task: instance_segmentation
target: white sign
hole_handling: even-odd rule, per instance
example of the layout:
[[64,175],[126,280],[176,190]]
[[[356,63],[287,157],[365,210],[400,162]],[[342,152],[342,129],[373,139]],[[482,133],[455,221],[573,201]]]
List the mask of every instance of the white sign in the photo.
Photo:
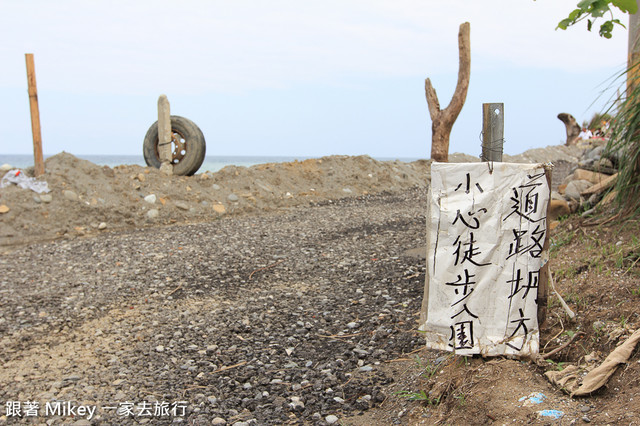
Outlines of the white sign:
[[425,333],[427,346],[432,349],[447,350],[462,355],[480,354],[490,356],[509,354],[533,358],[539,351],[539,339],[537,315],[537,295],[541,269],[547,259],[547,253],[543,248],[547,230],[546,215],[550,192],[543,165],[502,163],[433,163],[431,167],[431,183],[427,221],[427,270],[420,330]]

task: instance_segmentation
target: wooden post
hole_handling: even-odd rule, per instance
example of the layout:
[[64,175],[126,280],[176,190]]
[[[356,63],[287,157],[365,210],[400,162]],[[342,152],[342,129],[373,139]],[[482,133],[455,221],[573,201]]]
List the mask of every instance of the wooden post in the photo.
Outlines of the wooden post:
[[33,138],[34,160],[34,173],[36,177],[44,174],[44,164],[42,146],[41,130],[40,123],[36,81],[35,72],[34,59],[33,54],[25,54],[26,62],[28,85],[28,89],[30,104],[31,121]]
[[482,149],[481,159],[484,161],[492,161],[501,162],[502,158],[504,139],[504,103],[483,103],[483,126]]
[[159,159],[161,163],[160,170],[169,175],[173,174],[172,155],[172,146],[171,148],[172,137],[170,111],[170,105],[166,95],[162,94],[158,100],[158,135],[159,139],[158,146],[158,151]]
[[[543,325],[546,320],[548,298],[549,266],[549,261],[547,261],[540,270],[539,275],[537,304],[538,303],[537,311],[538,323],[539,327]],[[551,197],[550,197],[552,177],[552,166],[545,165],[545,175],[549,189],[549,202],[547,206],[547,212],[546,217],[549,218],[550,206]],[[546,228],[545,237],[543,245],[543,252],[549,253],[550,239],[549,235],[550,233],[550,224],[548,219],[546,219]]]

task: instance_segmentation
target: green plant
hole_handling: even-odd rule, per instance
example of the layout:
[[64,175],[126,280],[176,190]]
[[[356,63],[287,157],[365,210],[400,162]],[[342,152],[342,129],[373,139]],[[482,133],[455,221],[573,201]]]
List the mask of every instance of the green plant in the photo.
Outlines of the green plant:
[[560,371],[562,371],[566,362],[556,362],[550,359],[547,359],[546,361],[553,366],[555,370]]
[[461,393],[453,396],[457,401],[458,399],[458,403],[460,407],[464,407],[466,404],[466,395]]
[[440,398],[430,398],[424,390],[418,392],[404,391],[400,391],[393,393],[397,396],[411,401],[423,401],[430,405],[438,405]]
[[572,242],[575,235],[574,231],[569,231],[567,232],[563,232],[551,238],[550,252],[553,253],[562,247]]
[[559,22],[557,28],[565,30],[570,26],[574,25],[583,20],[587,19],[587,28],[590,32],[594,22],[608,13],[610,19],[606,20],[600,25],[599,35],[605,38],[611,38],[614,25],[619,25],[625,28],[619,19],[614,18],[612,11],[610,6],[614,6],[623,12],[633,14],[638,10],[637,5],[635,0],[581,0],[577,5],[577,9],[573,10],[568,17]]

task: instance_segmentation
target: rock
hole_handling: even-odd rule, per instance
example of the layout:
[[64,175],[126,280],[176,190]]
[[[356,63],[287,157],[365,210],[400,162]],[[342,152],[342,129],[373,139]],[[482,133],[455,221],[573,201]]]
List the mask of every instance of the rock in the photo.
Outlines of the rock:
[[0,214],[4,214],[10,211],[10,208],[7,206],[3,204],[4,205],[0,205]]
[[565,196],[569,199],[579,201],[581,197],[581,193],[586,190],[592,186],[591,182],[586,180],[575,180],[570,182],[567,186],[565,190]]
[[560,217],[569,215],[571,212],[568,203],[563,199],[561,200],[553,199],[549,203],[548,221],[554,221]]
[[614,164],[613,163],[610,159],[606,158],[602,158],[598,160],[597,160],[595,164],[596,169],[597,168],[606,169],[610,169],[614,168]]
[[601,173],[586,170],[582,169],[576,169],[574,173],[568,177],[572,180],[587,180],[594,184],[599,183],[609,177],[608,175]]
[[185,210],[189,210],[189,205],[186,203],[181,201],[177,201],[176,200],[175,205],[178,209]]
[[73,201],[77,201],[78,199],[78,195],[74,192],[70,190],[64,190],[63,192],[63,196],[68,200]]
[[137,179],[141,182],[145,182],[146,178],[144,174],[143,173],[139,173],[137,176]]
[[147,212],[146,217],[149,219],[154,219],[158,217],[159,215],[159,211],[156,209],[151,209]]
[[151,194],[144,197],[144,201],[150,204],[155,204],[156,200],[157,200],[157,196],[155,194]]
[[107,228],[107,224],[105,222],[101,222],[98,226],[99,231],[100,230],[103,230]]
[[40,195],[40,200],[44,203],[50,203],[52,200],[52,195],[50,194],[42,194],[44,195]]
[[213,419],[211,423],[213,425],[225,425],[227,424],[226,420],[220,417],[217,417]]
[[304,404],[299,397],[295,396],[291,397],[291,402],[289,405],[292,410],[297,411],[303,411],[304,409]]
[[0,166],[0,173],[3,174],[13,169],[14,168],[10,165],[6,163]]
[[552,191],[551,194],[551,200],[564,200],[564,198],[560,193],[556,191]]
[[338,422],[338,417],[334,415],[329,415],[325,417],[325,420],[327,424],[334,424]]
[[216,213],[221,214],[225,214],[226,210],[223,204],[214,204],[212,207],[212,208]]
[[219,190],[222,188],[219,185],[214,183],[212,186],[212,189],[215,190]]
[[164,352],[164,346],[160,345],[159,345],[155,347],[156,352]]
[[232,202],[236,202],[240,199],[239,198],[236,194],[232,193],[228,195],[227,199]]

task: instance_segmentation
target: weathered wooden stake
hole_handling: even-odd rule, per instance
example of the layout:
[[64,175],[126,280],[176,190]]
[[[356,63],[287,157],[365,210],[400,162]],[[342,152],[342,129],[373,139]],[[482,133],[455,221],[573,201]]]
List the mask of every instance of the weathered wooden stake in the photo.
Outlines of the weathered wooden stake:
[[28,85],[28,89],[30,104],[31,121],[33,138],[34,160],[34,172],[35,176],[39,176],[45,173],[44,165],[41,132],[37,94],[37,89],[35,73],[34,59],[33,54],[25,53],[26,62]]
[[501,162],[502,158],[504,139],[504,103],[483,103],[483,126],[482,149],[482,155],[481,157],[483,161],[492,161]]
[[161,164],[160,170],[169,175],[173,174],[172,155],[172,148],[171,144],[172,140],[170,110],[170,105],[166,95],[162,94],[158,100],[158,135],[159,139],[158,146],[158,153]]

